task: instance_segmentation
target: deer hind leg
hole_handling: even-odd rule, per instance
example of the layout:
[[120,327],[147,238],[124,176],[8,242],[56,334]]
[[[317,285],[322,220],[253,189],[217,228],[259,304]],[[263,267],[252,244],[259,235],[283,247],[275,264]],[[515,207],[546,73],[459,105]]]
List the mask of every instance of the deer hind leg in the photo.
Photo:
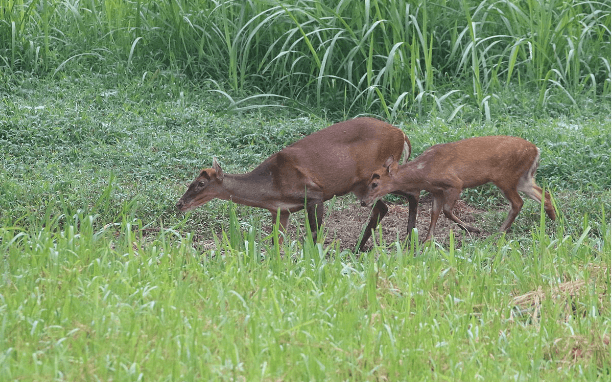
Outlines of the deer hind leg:
[[460,228],[466,231],[478,233],[480,230],[472,226],[468,225],[461,220],[453,213],[453,209],[457,199],[458,199],[462,189],[458,188],[451,188],[444,191],[444,196],[443,211],[446,217],[458,224]]
[[[534,178],[527,175],[522,178],[519,183],[518,190],[526,194],[530,198],[541,204],[542,198],[543,190],[536,184]],[[550,219],[554,221],[556,218],[556,214],[553,206],[551,201],[550,194],[546,191],[545,196],[544,207],[546,212]]]
[[505,189],[500,187],[504,195],[511,205],[511,208],[506,219],[500,228],[500,232],[507,231],[512,224],[522,208],[523,204],[523,201],[518,192],[516,188],[511,187]]
[[426,241],[430,240],[433,234],[434,228],[439,217],[442,207],[444,200],[443,194],[433,194],[433,200],[431,212],[431,219],[429,227],[426,235],[425,240]]
[[371,236],[372,232],[380,222],[386,214],[389,208],[379,199],[375,204],[370,215],[370,219],[360,240],[359,239],[356,245],[359,251],[363,251],[365,244]]

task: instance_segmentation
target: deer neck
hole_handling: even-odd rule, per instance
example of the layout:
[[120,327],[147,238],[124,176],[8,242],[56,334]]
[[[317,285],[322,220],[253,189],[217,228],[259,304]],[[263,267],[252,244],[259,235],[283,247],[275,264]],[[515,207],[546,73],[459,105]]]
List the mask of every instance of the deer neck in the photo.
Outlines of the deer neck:
[[277,193],[274,191],[272,177],[268,175],[250,172],[246,174],[225,174],[222,185],[225,194],[219,198],[231,201],[236,203],[253,207],[269,208],[267,201]]
[[427,190],[430,184],[426,175],[427,172],[429,172],[426,164],[422,162],[412,161],[400,166],[397,176],[395,181],[397,185],[403,189],[418,190]]

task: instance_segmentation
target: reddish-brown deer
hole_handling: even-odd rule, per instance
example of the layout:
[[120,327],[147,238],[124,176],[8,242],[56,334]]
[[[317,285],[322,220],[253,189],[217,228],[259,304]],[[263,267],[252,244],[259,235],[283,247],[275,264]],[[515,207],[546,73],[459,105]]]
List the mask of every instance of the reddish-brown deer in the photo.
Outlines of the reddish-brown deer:
[[[512,206],[507,217],[499,231],[507,231],[522,208],[524,202],[518,192],[523,192],[531,199],[541,202],[542,190],[535,182],[535,174],[538,166],[540,151],[535,145],[521,138],[506,136],[487,136],[465,139],[460,141],[432,146],[416,159],[400,166],[391,156],[371,177],[367,196],[361,201],[368,206],[389,192],[410,193],[418,199],[420,191],[425,190],[433,194],[433,202],[431,220],[425,241],[430,240],[435,225],[441,211],[463,229],[472,232],[479,232],[479,230],[464,223],[452,213],[453,207],[463,189],[476,187],[491,182],[499,188]],[[547,214],[553,221],[557,217],[548,193],[546,193],[544,207]],[[408,233],[410,234],[417,216],[409,216]]]
[[[213,159],[213,167],[202,170],[176,205],[182,211],[193,209],[215,198],[232,201],[236,203],[270,210],[274,222],[279,215],[281,228],[287,230],[290,213],[298,211],[306,207],[310,229],[315,240],[324,215],[324,201],[352,192],[360,199],[364,197],[372,173],[383,165],[388,157],[400,158],[403,152],[404,162],[410,155],[410,142],[404,133],[399,129],[376,119],[364,117],[338,123],[303,138],[268,158],[249,173],[236,175],[225,174],[217,162]],[[376,201],[363,237],[358,243],[358,249],[362,250],[373,229],[388,211],[384,202]],[[406,194],[416,211],[417,199]]]

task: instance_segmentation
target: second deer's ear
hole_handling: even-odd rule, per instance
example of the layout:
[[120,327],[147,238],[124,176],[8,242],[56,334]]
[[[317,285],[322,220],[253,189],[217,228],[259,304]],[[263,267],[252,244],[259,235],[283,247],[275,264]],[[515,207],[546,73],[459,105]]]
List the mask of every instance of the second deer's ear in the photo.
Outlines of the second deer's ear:
[[215,170],[217,178],[222,181],[224,176],[223,171],[217,161],[215,157],[213,157],[213,169]]
[[383,165],[386,170],[387,170],[386,173],[391,176],[394,171],[394,169],[391,169],[395,162],[396,163],[394,158],[392,154],[385,162]]
[[388,168],[388,173],[390,177],[394,177],[395,176],[398,169],[398,164],[399,163],[395,162]]
[[398,163],[394,158],[392,154],[385,162],[383,165],[386,170],[386,174],[392,177],[394,176],[398,169]]
[[392,154],[385,162],[382,166],[388,169],[394,161],[395,160],[393,156]]

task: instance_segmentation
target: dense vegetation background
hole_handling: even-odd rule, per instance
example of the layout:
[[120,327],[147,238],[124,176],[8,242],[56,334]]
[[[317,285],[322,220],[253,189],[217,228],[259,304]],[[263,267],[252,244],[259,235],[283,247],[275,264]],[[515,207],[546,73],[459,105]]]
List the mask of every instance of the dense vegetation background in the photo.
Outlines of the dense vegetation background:
[[[610,2],[547,0],[378,1],[34,0],[0,0],[0,380],[468,380],[610,380],[610,148]],[[297,235],[280,248],[263,227],[270,223],[267,212],[217,201],[186,215],[175,212],[174,204],[196,172],[217,156],[227,172],[245,172],[282,147],[329,124],[359,115],[373,115],[394,123],[410,136],[415,157],[432,144],[489,134],[520,135],[542,149],[538,183],[552,191],[559,214],[557,222],[546,220],[537,204],[528,200],[509,234],[479,239],[464,237],[458,246],[451,235],[449,245],[377,241],[367,253],[355,254],[335,243],[328,247]],[[463,193],[463,200],[488,212],[477,215],[478,226],[493,233],[506,216],[507,204],[494,187],[483,187]],[[295,213],[291,224],[298,227],[304,216]]]
[[[273,102],[328,109],[345,117],[365,112],[372,112],[393,120],[401,110],[414,116],[435,111],[447,119],[465,114],[469,118],[526,109],[564,112],[569,108],[582,108],[585,103],[597,103],[598,97],[610,100],[610,5],[607,1],[558,0],[492,1],[457,0],[443,1],[272,1],[266,0],[226,1],[175,0],[162,2],[112,0],[97,2],[43,0],[37,1],[4,1],[0,9],[0,52],[3,81],[8,80],[15,72],[60,77],[83,73],[83,69],[94,74],[141,75],[143,80],[158,75],[183,77],[228,95],[235,107]],[[237,102],[249,95],[252,103]]]

